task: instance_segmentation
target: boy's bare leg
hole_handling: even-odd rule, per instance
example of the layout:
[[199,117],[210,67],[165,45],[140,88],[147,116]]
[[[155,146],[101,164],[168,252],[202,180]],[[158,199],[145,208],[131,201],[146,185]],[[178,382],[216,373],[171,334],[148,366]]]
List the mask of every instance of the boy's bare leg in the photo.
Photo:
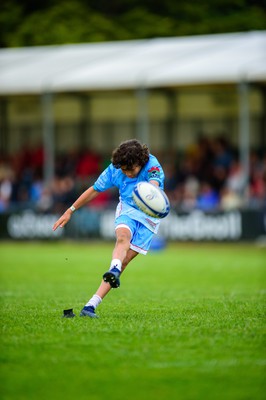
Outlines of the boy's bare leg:
[[130,248],[131,233],[129,229],[124,227],[118,227],[116,230],[116,242],[112,255],[112,259],[119,259],[122,264],[127,255],[127,253]]
[[122,271],[122,264],[126,257],[127,253],[130,248],[131,232],[127,226],[119,225],[116,230],[116,243],[113,251],[111,264],[109,269],[103,276],[103,280],[111,285],[112,288],[118,288],[120,285],[120,280],[119,278]]
[[[97,295],[102,299],[108,294],[111,289],[111,288],[110,284],[103,281],[102,281],[97,291],[96,290],[96,295]],[[137,256],[138,254],[138,253],[131,249],[128,249],[127,253],[122,264],[122,273],[131,260]],[[114,254],[115,252],[115,248],[113,253]]]

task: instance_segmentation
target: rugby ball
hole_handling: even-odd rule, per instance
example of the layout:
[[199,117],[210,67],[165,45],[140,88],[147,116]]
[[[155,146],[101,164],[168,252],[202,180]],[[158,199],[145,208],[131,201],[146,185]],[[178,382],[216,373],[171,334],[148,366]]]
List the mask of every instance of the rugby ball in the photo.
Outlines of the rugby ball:
[[156,218],[162,218],[166,217],[169,213],[170,209],[170,203],[165,193],[157,186],[145,181],[136,184],[133,191],[133,199],[138,208],[145,213],[150,216]]

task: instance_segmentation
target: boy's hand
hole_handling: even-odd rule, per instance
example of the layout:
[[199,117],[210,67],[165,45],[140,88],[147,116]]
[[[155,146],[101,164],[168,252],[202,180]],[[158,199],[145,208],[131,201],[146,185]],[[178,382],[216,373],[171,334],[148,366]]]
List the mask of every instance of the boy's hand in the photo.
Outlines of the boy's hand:
[[58,227],[62,228],[68,223],[71,218],[72,214],[72,211],[69,209],[67,209],[65,213],[57,220],[53,226],[53,231],[55,231]]

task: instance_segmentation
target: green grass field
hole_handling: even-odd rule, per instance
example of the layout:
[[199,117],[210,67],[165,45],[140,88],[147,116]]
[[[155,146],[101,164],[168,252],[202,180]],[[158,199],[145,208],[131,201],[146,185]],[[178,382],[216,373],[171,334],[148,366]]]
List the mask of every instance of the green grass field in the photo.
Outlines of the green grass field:
[[[125,400],[193,399],[214,400],[265,399],[266,388],[265,381],[266,364],[265,349],[265,282],[266,250],[252,245],[232,245],[182,244],[170,245],[162,252],[137,257],[128,268],[122,278],[121,288],[112,291],[98,309],[99,319],[79,318],[79,311],[98,287],[102,273],[108,269],[113,244],[82,243],[34,243],[0,243],[1,276],[1,400],[81,399],[98,400],[104,399]],[[74,308],[77,318],[65,319],[61,317],[65,308]]]

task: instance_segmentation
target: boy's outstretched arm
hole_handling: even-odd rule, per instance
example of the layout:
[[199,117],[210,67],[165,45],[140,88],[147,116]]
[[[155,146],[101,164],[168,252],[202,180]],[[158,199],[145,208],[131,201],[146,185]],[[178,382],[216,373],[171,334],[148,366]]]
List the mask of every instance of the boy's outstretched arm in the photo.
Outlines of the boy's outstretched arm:
[[[99,194],[92,186],[83,192],[73,204],[74,208],[78,209],[85,205],[85,204],[89,202],[96,197]],[[69,221],[74,211],[72,211],[69,207],[62,216],[57,220],[53,226],[53,231],[54,231],[59,227],[64,227]]]

